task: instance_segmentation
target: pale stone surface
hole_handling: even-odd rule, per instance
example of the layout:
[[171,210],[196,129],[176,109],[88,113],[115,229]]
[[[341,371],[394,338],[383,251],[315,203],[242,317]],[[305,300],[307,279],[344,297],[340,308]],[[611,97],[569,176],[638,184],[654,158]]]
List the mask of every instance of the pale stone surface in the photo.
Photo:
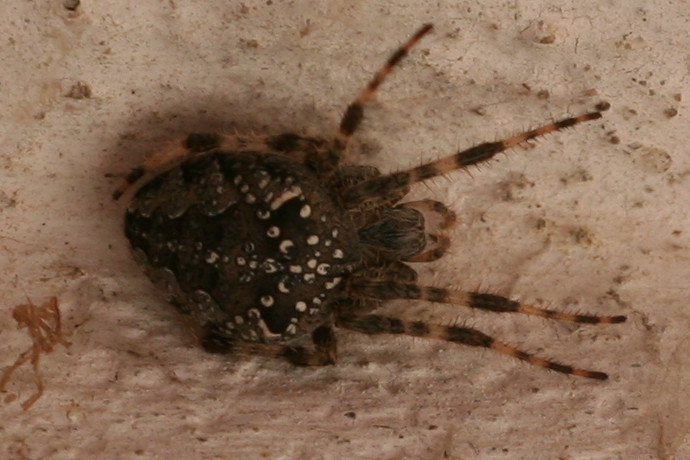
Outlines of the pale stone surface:
[[[88,458],[322,458],[392,459],[405,458],[687,458],[690,451],[688,413],[688,279],[690,275],[688,157],[685,148],[689,12],[684,2],[576,2],[460,2],[203,1],[85,1],[72,13],[62,3],[9,0],[0,5],[0,92],[4,106],[0,118],[0,235],[3,305],[0,315],[0,366],[9,366],[30,343],[26,331],[16,329],[10,312],[14,305],[58,295],[72,346],[41,358],[45,395],[26,413],[18,405],[35,391],[29,367],[19,370],[7,389],[20,399],[1,405],[0,457],[43,459]],[[547,137],[533,149],[512,151],[491,164],[416,187],[413,197],[431,196],[447,202],[460,216],[452,250],[443,260],[421,270],[421,280],[433,285],[483,289],[572,311],[629,315],[624,325],[572,327],[535,318],[474,313],[455,306],[396,303],[386,311],[443,323],[468,323],[506,341],[557,360],[611,373],[608,383],[566,377],[486,351],[401,337],[368,337],[340,330],[340,364],[322,369],[294,369],[284,363],[208,355],[199,348],[174,310],[163,303],[131,259],[121,232],[123,205],[109,199],[118,182],[103,175],[125,172],[158,146],[191,130],[333,133],[343,109],[390,52],[425,21],[437,27],[397,70],[369,110],[352,159],[390,170],[415,165],[483,140],[494,140],[557,118],[588,111],[602,99],[613,105],[603,120]]]

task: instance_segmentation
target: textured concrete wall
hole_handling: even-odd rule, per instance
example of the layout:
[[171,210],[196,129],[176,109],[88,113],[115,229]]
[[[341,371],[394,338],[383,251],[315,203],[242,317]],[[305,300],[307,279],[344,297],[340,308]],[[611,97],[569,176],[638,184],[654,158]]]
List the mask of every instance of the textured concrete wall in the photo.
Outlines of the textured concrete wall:
[[[40,363],[46,393],[26,412],[19,406],[34,390],[30,366],[19,368],[7,386],[0,425],[0,457],[13,459],[134,458],[436,459],[441,458],[688,458],[688,317],[690,161],[686,149],[690,13],[685,2],[552,2],[388,1],[384,2],[280,1],[84,1],[72,12],[61,1],[33,2],[9,0],[0,5],[0,254],[2,305],[0,312],[0,366],[9,366],[31,343],[25,330],[16,330],[12,306],[57,294],[71,345],[44,356]],[[459,214],[453,246],[443,260],[419,267],[422,283],[488,291],[566,311],[628,315],[623,325],[577,327],[532,317],[476,313],[457,306],[398,301],[386,307],[387,313],[444,324],[465,323],[527,350],[612,376],[604,383],[549,372],[488,351],[402,337],[370,337],[339,330],[340,364],[322,369],[296,369],[279,362],[204,354],[174,310],[163,302],[131,259],[120,227],[124,203],[109,199],[119,180],[104,175],[124,173],[166,142],[194,129],[270,133],[292,130],[314,135],[332,134],[345,107],[390,52],[425,21],[437,26],[385,84],[353,146],[351,160],[395,171],[485,140],[495,140],[559,118],[588,111],[603,99],[612,105],[602,120],[549,136],[528,149],[515,149],[488,165],[417,186],[411,196],[441,199]]]

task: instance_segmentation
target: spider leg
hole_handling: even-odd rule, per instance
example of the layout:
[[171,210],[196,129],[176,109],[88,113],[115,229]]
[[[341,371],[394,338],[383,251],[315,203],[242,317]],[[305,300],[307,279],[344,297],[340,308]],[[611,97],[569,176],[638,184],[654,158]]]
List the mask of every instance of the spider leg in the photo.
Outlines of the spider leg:
[[[370,279],[415,283],[418,278],[418,274],[411,266],[399,261],[390,262],[392,263],[370,266],[358,272],[358,276]],[[333,309],[336,313],[336,317],[341,314],[348,315],[362,315],[370,313],[383,305],[385,301],[364,297],[358,297],[348,296],[333,303]],[[370,261],[365,262],[370,264]]]
[[373,280],[356,277],[351,280],[349,286],[352,295],[381,300],[405,299],[424,300],[432,302],[465,305],[471,308],[500,313],[511,312],[537,316],[567,322],[591,324],[612,324],[626,322],[626,317],[621,315],[615,316],[599,316],[584,314],[573,314],[556,311],[514,301],[502,296],[492,294],[432,287],[402,282]]
[[325,142],[319,139],[306,137],[291,133],[286,133],[274,136],[251,136],[229,135],[206,133],[193,133],[182,139],[171,143],[161,150],[145,159],[143,163],[132,169],[125,179],[111,196],[116,201],[133,185],[146,175],[160,173],[173,167],[192,157],[216,150],[229,151],[248,151],[269,152],[285,154],[302,163],[308,154],[316,156],[324,151]]
[[392,281],[413,283],[417,281],[418,275],[416,271],[411,267],[400,261],[395,261],[385,265],[371,267],[358,272],[357,276],[361,276],[368,279],[374,279],[384,281]]
[[392,54],[382,68],[378,70],[368,84],[359,94],[355,100],[347,108],[341,120],[339,130],[335,142],[335,150],[339,155],[346,150],[350,138],[360,125],[363,118],[363,113],[365,105],[374,98],[375,94],[380,86],[393,69],[408,53],[411,48],[424,36],[432,30],[433,26],[430,24],[425,24],[404,44]]
[[343,316],[338,318],[337,322],[338,326],[371,335],[380,334],[402,334],[419,337],[437,339],[474,347],[484,347],[527,362],[534,365],[550,369],[562,373],[605,381],[609,376],[605,373],[577,368],[539,357],[497,340],[473,328],[457,326],[445,326],[417,321],[409,321],[396,318],[378,315],[366,315],[364,316]]
[[462,169],[488,161],[497,154],[520,145],[528,141],[545,135],[549,133],[569,128],[581,123],[601,118],[601,112],[593,112],[574,117],[568,118],[495,142],[486,142],[451,155],[410,169],[366,180],[343,191],[341,197],[343,204],[346,208],[354,208],[365,202],[376,201],[379,196],[385,196],[418,182],[422,182],[431,178],[443,175],[455,170]]
[[313,350],[302,346],[294,346],[268,343],[252,342],[234,339],[215,331],[211,328],[207,328],[201,341],[202,345],[207,352],[214,353],[262,356],[284,359],[296,366],[321,366],[335,364],[337,357],[337,342],[332,326],[323,325],[316,328],[312,333]]

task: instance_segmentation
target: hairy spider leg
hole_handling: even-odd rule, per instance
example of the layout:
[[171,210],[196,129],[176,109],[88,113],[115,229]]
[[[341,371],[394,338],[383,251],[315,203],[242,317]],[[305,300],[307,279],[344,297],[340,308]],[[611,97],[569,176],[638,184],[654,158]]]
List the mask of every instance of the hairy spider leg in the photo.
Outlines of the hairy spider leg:
[[384,65],[375,74],[364,89],[359,94],[355,100],[347,108],[341,120],[338,133],[335,142],[335,150],[339,155],[346,150],[350,138],[362,122],[365,105],[374,98],[375,94],[380,86],[392,71],[408,53],[411,48],[423,37],[433,29],[433,24],[425,24],[404,44],[400,47],[392,54]]
[[355,277],[350,280],[349,286],[353,296],[382,300],[406,299],[411,300],[424,300],[437,303],[464,305],[470,308],[501,313],[510,312],[536,316],[567,322],[590,324],[614,324],[626,321],[626,317],[622,315],[610,316],[600,316],[585,314],[574,314],[555,311],[511,300],[505,297],[493,294],[433,287],[387,280],[375,280]]
[[[392,54],[384,66],[378,70],[368,84],[360,93],[353,103],[348,106],[341,120],[339,130],[332,153],[323,147],[323,142],[319,139],[314,139],[290,133],[253,139],[251,143],[265,150],[289,154],[295,152],[306,153],[307,161],[318,171],[329,173],[339,164],[341,153],[346,150],[349,139],[361,123],[364,107],[374,96],[379,87],[397,64],[407,55],[409,50],[434,27],[430,24],[425,24],[403,45]],[[202,133],[192,133],[181,142],[172,143],[168,147],[149,157],[141,164],[133,168],[113,193],[112,198],[117,201],[131,186],[139,181],[144,175],[173,166],[198,153],[223,148],[230,150],[239,150],[246,147],[242,137]],[[300,161],[304,158],[295,158]]]
[[[612,324],[626,321],[626,316],[597,316],[585,314],[570,314],[542,308],[514,301],[502,296],[492,294],[432,287],[389,280],[384,281],[367,279],[357,277],[349,281],[350,294],[355,298],[372,299],[382,301],[397,299],[412,299],[443,303],[465,305],[471,308],[499,313],[508,312],[520,313],[569,322],[589,324]],[[581,369],[536,356],[496,340],[474,328],[428,324],[422,321],[409,321],[376,315],[351,316],[346,314],[336,320],[339,326],[370,334],[388,333],[393,334],[403,334],[449,341],[465,345],[489,348],[541,367],[545,367],[562,373],[602,380],[609,378],[606,373]]]
[[344,315],[337,319],[337,326],[371,335],[382,334],[402,334],[412,336],[442,340],[469,346],[489,348],[495,351],[524,361],[534,365],[550,369],[560,373],[572,375],[599,380],[606,380],[609,376],[605,373],[577,368],[539,357],[497,340],[475,329],[461,326],[446,326],[435,324],[429,324],[422,321],[411,321],[379,315],[348,316]]
[[297,346],[268,343],[252,342],[229,338],[226,334],[216,332],[210,327],[204,330],[201,343],[205,350],[210,353],[246,355],[255,356],[264,356],[272,358],[284,359],[296,366],[322,366],[335,364],[337,357],[337,342],[332,326],[322,325],[313,330],[311,337],[315,349],[311,349],[301,346]]
[[601,118],[602,114],[597,111],[570,118],[563,119],[505,139],[493,142],[486,142],[437,160],[406,170],[381,176],[363,181],[342,191],[341,198],[344,206],[349,209],[355,208],[365,202],[376,201],[378,196],[387,196],[396,191],[408,187],[413,184],[446,174],[452,171],[462,169],[485,162],[491,159],[497,154],[520,145],[528,141],[550,133],[572,127],[581,123]]
[[169,143],[163,148],[148,157],[139,165],[132,169],[112,195],[113,200],[117,200],[133,185],[138,182],[147,174],[160,173],[177,165],[194,156],[218,150],[231,152],[242,151],[255,151],[285,154],[298,161],[302,162],[307,154],[320,154],[324,149],[325,141],[320,139],[307,137],[292,133],[288,133],[272,136],[259,136],[231,135],[208,133],[192,133],[183,138]]

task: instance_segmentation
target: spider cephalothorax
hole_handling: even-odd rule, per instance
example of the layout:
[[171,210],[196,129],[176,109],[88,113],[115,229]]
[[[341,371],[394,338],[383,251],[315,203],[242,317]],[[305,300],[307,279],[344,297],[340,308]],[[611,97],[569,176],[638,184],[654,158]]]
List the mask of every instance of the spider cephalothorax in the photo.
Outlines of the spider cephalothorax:
[[[626,320],[623,316],[608,317],[567,314],[523,304],[493,294],[428,287],[416,283],[417,273],[405,262],[427,262],[441,258],[450,243],[446,234],[456,218],[444,204],[433,200],[402,202],[412,184],[489,160],[498,153],[542,135],[601,117],[600,111],[569,118],[500,141],[484,143],[439,160],[385,176],[374,167],[343,164],[349,140],[363,119],[363,109],[390,71],[432,27],[426,24],[391,56],[343,115],[339,131],[330,139],[309,138],[290,133],[275,136],[253,137],[195,134],[153,156],[133,171],[114,195],[116,199],[145,173],[158,173],[137,191],[125,215],[125,232],[135,254],[153,280],[166,290],[171,302],[195,321],[206,349],[215,352],[253,353],[282,357],[297,365],[324,365],[336,361],[335,325],[369,334],[388,333],[434,338],[472,346],[486,347],[559,372],[604,380],[605,373],[575,368],[528,354],[469,327],[438,325],[370,313],[382,303],[391,299],[415,299],[458,304],[495,312],[518,312],[578,323],[617,323]],[[298,345],[296,340],[311,335],[313,347]]]

